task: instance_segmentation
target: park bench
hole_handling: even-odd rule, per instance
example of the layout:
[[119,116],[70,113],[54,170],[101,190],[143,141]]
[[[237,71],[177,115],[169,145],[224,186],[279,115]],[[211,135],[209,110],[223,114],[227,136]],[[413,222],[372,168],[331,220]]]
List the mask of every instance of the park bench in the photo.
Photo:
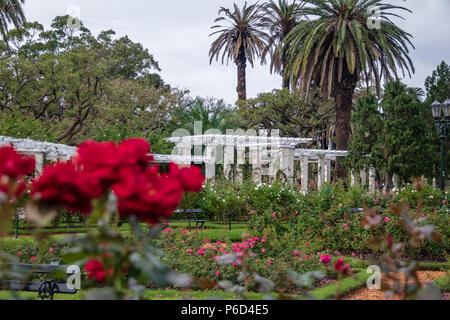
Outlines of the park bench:
[[[364,210],[364,208],[348,208],[347,211],[352,212],[363,212]],[[379,208],[380,211],[384,211],[386,209],[382,208]]]
[[[198,214],[202,213],[202,209],[180,209],[175,211],[175,213],[184,213],[188,214],[188,219],[186,220],[170,220],[167,222],[188,222],[188,228],[191,229],[191,221],[195,221],[196,225],[196,228],[198,228],[200,224],[200,228],[203,228],[205,222],[208,222],[209,220],[198,219]],[[189,219],[192,214],[194,219]]]
[[[75,294],[78,290],[68,288],[67,283],[61,283],[51,279],[50,280],[38,281],[15,281],[7,280],[0,283],[4,290],[8,290],[30,292],[37,292],[37,299],[47,300],[45,299],[53,300],[55,293],[62,294]],[[5,264],[11,271],[11,275],[22,276],[24,275],[29,276],[35,274],[44,274],[51,275],[57,273],[69,274],[67,268],[69,266],[61,265],[51,265],[41,264],[37,265],[25,264]]]

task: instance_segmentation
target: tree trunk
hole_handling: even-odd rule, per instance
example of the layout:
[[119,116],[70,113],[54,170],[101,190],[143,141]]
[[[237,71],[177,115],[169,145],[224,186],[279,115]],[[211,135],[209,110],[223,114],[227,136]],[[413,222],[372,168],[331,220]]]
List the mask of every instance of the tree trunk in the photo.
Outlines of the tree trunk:
[[282,87],[283,89],[291,87],[290,86],[290,81],[289,77],[286,77],[286,68],[288,63],[286,54],[284,53],[283,52],[282,61]]
[[238,57],[236,61],[237,69],[237,87],[238,99],[241,100],[246,100],[246,59],[243,46],[241,48]]
[[[351,131],[350,125],[354,91],[357,83],[357,76],[350,74],[348,71],[344,73],[340,83],[339,83],[336,78],[333,90],[333,96],[335,100],[336,120],[336,146],[337,150],[349,150],[349,142]],[[346,179],[348,175],[348,169],[340,164],[342,157],[338,157],[336,163],[336,176],[341,179]]]

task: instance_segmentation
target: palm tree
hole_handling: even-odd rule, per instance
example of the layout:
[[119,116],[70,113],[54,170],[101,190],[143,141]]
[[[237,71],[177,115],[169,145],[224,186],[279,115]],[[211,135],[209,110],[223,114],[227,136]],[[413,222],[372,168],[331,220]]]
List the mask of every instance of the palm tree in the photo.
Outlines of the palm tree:
[[8,29],[8,24],[13,24],[17,29],[21,28],[26,21],[22,6],[26,0],[0,0],[0,32],[2,36],[4,41],[6,41]]
[[293,28],[297,26],[301,18],[299,11],[304,5],[304,1],[298,2],[295,0],[291,3],[287,0],[279,0],[276,2],[271,0],[265,5],[264,9],[266,14],[264,20],[269,25],[270,35],[267,45],[263,52],[262,57],[264,61],[266,57],[269,53],[271,62],[270,69],[271,74],[275,71],[283,76],[282,85],[283,88],[290,88],[289,77],[284,77],[285,73],[284,71],[287,65],[287,50],[289,46],[281,47],[282,42]]
[[[363,75],[366,79],[373,77],[379,96],[381,91],[381,79],[388,81],[394,78],[398,78],[398,68],[405,77],[405,70],[409,76],[416,71],[409,56],[408,44],[414,48],[411,40],[412,36],[397,26],[390,20],[391,16],[403,18],[389,10],[396,9],[412,12],[406,8],[385,3],[381,0],[305,0],[309,4],[302,9],[303,13],[318,18],[307,21],[302,21],[292,30],[283,43],[289,47],[288,51],[289,65],[287,72],[293,86],[298,88],[299,92],[305,94],[319,87],[325,96],[334,98],[336,113],[336,146],[338,150],[347,150],[349,145],[350,123],[353,96],[356,85]],[[380,29],[369,28],[369,13],[374,6],[380,10]],[[347,175],[347,171],[338,164],[336,170],[337,176],[344,179]]]
[[255,58],[260,57],[263,50],[266,46],[268,35],[264,30],[267,27],[263,21],[263,15],[262,6],[257,3],[247,7],[247,1],[242,10],[234,3],[234,12],[221,6],[218,15],[224,14],[224,16],[216,19],[214,23],[225,21],[228,25],[214,25],[211,29],[221,28],[209,35],[219,34],[218,38],[212,43],[209,53],[211,64],[215,56],[217,61],[222,50],[222,65],[226,57],[227,63],[231,58],[237,66],[237,75],[238,79],[237,90],[239,100],[246,100],[246,65],[248,60],[253,67]]

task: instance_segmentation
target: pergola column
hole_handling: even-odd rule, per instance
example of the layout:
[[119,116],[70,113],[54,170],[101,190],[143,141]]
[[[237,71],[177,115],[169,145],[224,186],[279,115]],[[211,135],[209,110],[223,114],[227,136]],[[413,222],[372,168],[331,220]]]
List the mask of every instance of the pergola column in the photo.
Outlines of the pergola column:
[[177,154],[182,157],[178,164],[182,167],[190,166],[191,164],[191,152],[192,146],[190,142],[190,137],[183,137],[183,139],[181,143],[177,145]]
[[35,160],[35,164],[36,170],[39,175],[42,174],[44,165],[45,158],[45,154],[43,153],[36,153],[34,154]]
[[261,173],[262,169],[261,162],[261,154],[259,148],[255,147],[251,147],[250,150],[250,158],[252,166],[252,180],[255,182],[261,182]]
[[309,160],[308,156],[304,155],[300,157],[301,173],[301,188],[304,193],[308,192],[309,174]]
[[280,149],[280,169],[286,176],[287,180],[293,183],[294,175],[294,148],[290,147],[282,146]]
[[331,181],[331,160],[329,159],[325,159],[325,165],[324,178],[324,182],[326,182],[330,183]]
[[354,170],[352,168],[351,173],[351,186],[355,186],[356,184],[356,174]]
[[325,181],[325,175],[326,171],[325,166],[326,168],[325,160],[324,156],[319,156],[318,163],[318,184],[317,186],[319,191]]
[[361,184],[364,188],[367,184],[367,176],[366,169],[364,168],[360,170],[360,174]]
[[375,192],[376,188],[375,181],[376,183],[376,172],[375,168],[371,167],[369,169],[369,189],[371,192]]
[[228,179],[232,180],[232,177],[230,177],[231,170],[234,163],[234,145],[232,141],[228,141],[228,137],[224,148],[224,161],[223,165],[224,175],[226,179]]
[[205,151],[206,155],[205,168],[205,176],[206,180],[211,180],[215,178],[216,172],[216,145],[214,144],[208,144],[210,145],[206,145]]
[[393,181],[393,186],[397,191],[399,187],[399,176],[396,174],[394,174],[392,179]]
[[242,165],[246,164],[245,163],[245,147],[238,146],[236,150],[236,179],[235,179],[237,183],[243,183],[243,169]]

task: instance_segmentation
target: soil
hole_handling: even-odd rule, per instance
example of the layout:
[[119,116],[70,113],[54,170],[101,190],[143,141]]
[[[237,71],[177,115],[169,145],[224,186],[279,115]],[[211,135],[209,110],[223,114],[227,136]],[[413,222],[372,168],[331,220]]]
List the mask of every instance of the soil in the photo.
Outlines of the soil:
[[[361,288],[350,294],[343,297],[342,300],[399,300],[400,298],[397,294],[389,298],[384,297],[384,292],[380,290],[370,290],[366,288]],[[423,287],[425,282],[431,282],[438,278],[449,274],[447,272],[439,271],[419,271],[417,272],[419,280],[422,284]],[[447,299],[449,299],[449,293],[446,294]],[[405,279],[401,276],[400,277],[401,279]]]

